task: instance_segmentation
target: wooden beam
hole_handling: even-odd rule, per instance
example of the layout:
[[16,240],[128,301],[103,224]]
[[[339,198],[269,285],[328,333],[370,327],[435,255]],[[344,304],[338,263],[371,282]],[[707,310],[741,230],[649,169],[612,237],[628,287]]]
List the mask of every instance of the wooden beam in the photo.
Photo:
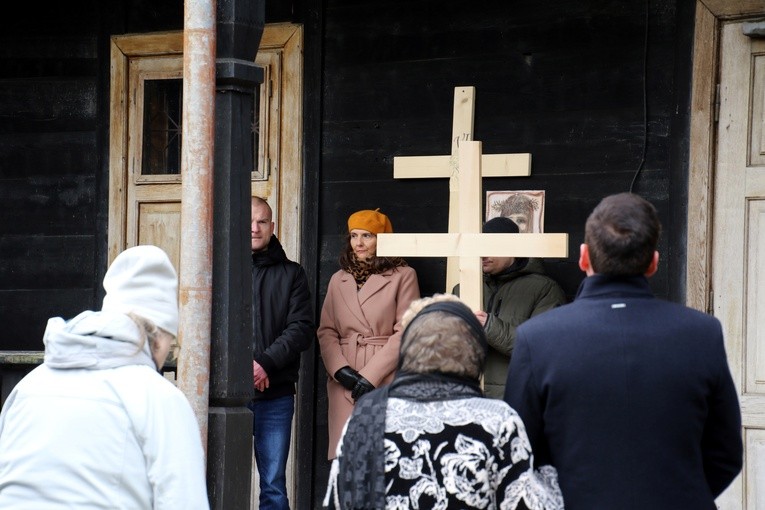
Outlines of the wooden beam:
[[377,254],[381,256],[424,257],[462,256],[473,257],[504,257],[508,256],[544,258],[568,258],[568,233],[534,234],[530,233],[524,234],[419,233],[401,233],[399,234],[377,234]]
[[[460,206],[460,148],[473,140],[474,104],[475,87],[455,87],[453,110],[453,122],[451,155],[439,156],[407,156],[394,158],[394,178],[449,178],[449,209],[448,232],[459,232],[460,211],[469,210]],[[480,216],[480,189],[482,177],[509,177],[530,175],[531,163],[531,154],[506,154],[482,155],[481,148],[478,148],[479,158],[475,163],[477,172],[478,200],[478,210]],[[459,278],[459,261],[449,257],[447,264],[446,291],[450,291]]]
[[730,19],[762,14],[765,10],[765,6],[763,4],[763,0],[699,0],[715,17],[723,19]]
[[[568,253],[568,234],[481,234],[481,142],[467,141],[461,144],[459,156],[459,201],[457,205],[461,211],[457,231],[444,234],[377,234],[377,254],[381,256],[430,257],[445,256],[457,259],[458,279],[460,286],[460,298],[475,311],[483,309],[482,289],[483,285],[480,256],[514,257],[566,257]],[[451,292],[451,285],[445,292]]]
[[[442,178],[451,177],[453,170],[450,164],[452,160],[451,156],[405,156],[403,157],[394,157],[394,178],[398,179],[417,178]],[[481,162],[481,177],[522,177],[531,175],[531,154],[519,153],[517,154],[498,154],[482,155]]]

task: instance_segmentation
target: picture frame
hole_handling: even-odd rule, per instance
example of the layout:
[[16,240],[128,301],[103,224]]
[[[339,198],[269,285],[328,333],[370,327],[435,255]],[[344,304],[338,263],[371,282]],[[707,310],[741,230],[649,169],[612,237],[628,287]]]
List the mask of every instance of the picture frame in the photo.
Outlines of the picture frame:
[[510,191],[486,191],[486,220],[500,216],[509,217],[519,226],[519,233],[544,233],[544,216],[545,190],[512,190]]

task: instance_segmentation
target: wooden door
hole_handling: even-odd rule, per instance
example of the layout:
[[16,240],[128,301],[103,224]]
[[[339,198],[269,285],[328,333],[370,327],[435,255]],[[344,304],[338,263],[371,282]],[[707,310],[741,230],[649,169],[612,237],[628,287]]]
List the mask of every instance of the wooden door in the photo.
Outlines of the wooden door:
[[[110,180],[109,215],[109,261],[113,260],[123,249],[140,244],[156,244],[167,252],[176,268],[180,269],[181,193],[180,157],[182,105],[182,32],[117,36],[112,38],[111,61]],[[255,62],[264,69],[264,81],[257,94],[253,126],[255,167],[251,173],[251,194],[265,198],[272,207],[277,236],[290,259],[299,261],[302,188],[302,26],[286,23],[266,25]],[[287,477],[291,500],[295,502],[296,488],[294,456],[296,441],[292,441]],[[253,469],[252,507],[257,508],[258,488],[257,470]],[[311,415],[311,409],[300,410]]]
[[177,270],[180,262],[180,209],[181,187],[180,160],[182,101],[182,34],[165,33],[136,36],[120,36],[112,39],[111,56],[110,180],[109,203],[108,253],[110,261],[126,248],[140,244],[154,244],[164,248]]
[[[109,261],[126,248],[139,244],[156,244],[167,251],[175,266],[179,268],[181,179],[180,170],[183,36],[181,32],[116,36],[112,38],[111,114],[110,131]],[[299,261],[302,181],[302,27],[293,23],[266,25],[256,60],[263,68],[266,79],[259,89],[253,128],[256,167],[251,172],[252,194],[265,198],[273,208],[277,234],[289,258]]]
[[181,135],[183,59],[181,55],[161,55],[132,59],[129,64],[128,85],[128,123],[130,127],[128,143],[128,173],[126,183],[126,247],[149,244],[158,246],[167,252],[177,271],[180,267],[181,201]]
[[259,116],[257,123],[257,165],[252,174],[252,194],[266,199],[273,210],[276,233],[289,259],[300,262],[300,236],[302,192],[302,135],[303,33],[302,26],[289,23],[274,23],[265,26],[256,61],[264,70],[264,83],[258,96]]
[[712,305],[714,313],[723,323],[730,366],[739,392],[742,412],[745,455],[743,473],[717,502],[722,509],[765,509],[765,171],[765,40],[749,38],[742,33],[742,22],[726,22],[721,25],[720,46],[719,116],[717,131],[716,165],[713,188],[712,261]]

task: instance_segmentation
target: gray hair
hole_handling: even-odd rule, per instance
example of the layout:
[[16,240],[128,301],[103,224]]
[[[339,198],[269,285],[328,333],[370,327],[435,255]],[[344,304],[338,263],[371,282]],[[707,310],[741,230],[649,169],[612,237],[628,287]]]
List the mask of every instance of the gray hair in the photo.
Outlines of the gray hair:
[[432,297],[423,298],[412,302],[401,321],[406,333],[401,341],[400,352],[400,369],[407,372],[420,373],[429,373],[440,372],[478,380],[483,371],[485,352],[480,342],[474,339],[474,333],[466,322],[457,316],[446,312],[436,311],[424,315],[413,322],[413,320],[422,309],[434,303],[442,301],[462,302],[458,297],[447,294],[437,294]]
[[161,335],[166,335],[172,338],[171,343],[173,346],[170,351],[168,358],[173,360],[177,359],[179,347],[175,342],[176,337],[170,333],[160,328],[153,322],[153,321],[129,311],[127,315],[136,325],[140,336],[139,351],[142,349],[144,344],[148,342],[150,351],[153,358],[159,340]]

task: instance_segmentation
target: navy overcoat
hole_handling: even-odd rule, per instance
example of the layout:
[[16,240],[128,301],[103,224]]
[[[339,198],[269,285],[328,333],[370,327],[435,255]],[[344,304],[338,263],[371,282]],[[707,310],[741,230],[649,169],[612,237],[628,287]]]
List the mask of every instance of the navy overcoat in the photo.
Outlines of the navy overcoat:
[[530,319],[519,327],[506,387],[505,400],[517,410],[525,423],[536,459],[535,466],[550,464],[556,467],[567,510],[620,509],[715,509],[714,500],[742,469],[741,415],[736,391],[727,362],[721,325],[714,317],[683,306],[655,298],[645,277],[614,277],[594,275],[584,279],[574,302]]

